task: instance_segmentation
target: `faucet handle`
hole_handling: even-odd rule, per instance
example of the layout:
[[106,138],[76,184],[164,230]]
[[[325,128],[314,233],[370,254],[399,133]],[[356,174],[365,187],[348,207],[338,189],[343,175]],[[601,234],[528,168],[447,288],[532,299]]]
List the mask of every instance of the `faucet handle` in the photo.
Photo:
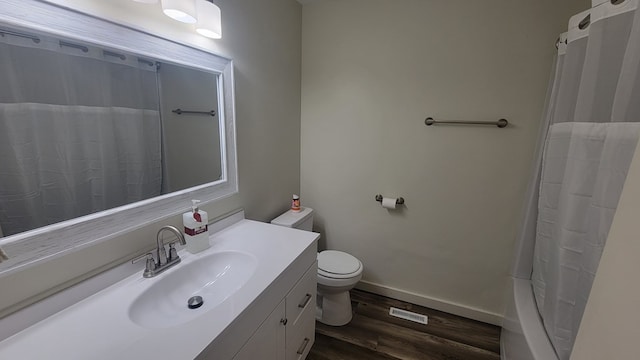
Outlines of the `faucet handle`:
[[0,248],[0,262],[5,261],[3,260],[8,260],[9,258],[7,254],[6,254],[2,248]]
[[143,275],[145,277],[151,277],[153,272],[154,272],[157,267],[155,262],[151,253],[147,253],[137,257],[132,260],[132,263],[136,263],[141,260],[145,258],[146,258],[146,264],[145,269]]
[[179,259],[179,255],[177,254],[177,250],[175,247],[175,242],[173,242],[169,244],[169,254],[168,261],[173,261],[177,259]]

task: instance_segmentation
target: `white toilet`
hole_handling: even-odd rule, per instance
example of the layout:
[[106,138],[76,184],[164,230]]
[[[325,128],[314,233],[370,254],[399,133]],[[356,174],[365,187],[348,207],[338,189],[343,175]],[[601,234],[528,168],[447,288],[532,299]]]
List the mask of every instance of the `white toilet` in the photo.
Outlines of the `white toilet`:
[[[325,324],[335,326],[345,325],[352,320],[352,311],[349,290],[353,288],[362,277],[363,265],[358,259],[347,253],[333,250],[326,250],[318,253],[317,298],[317,304],[316,319]],[[312,231],[313,219],[313,209],[305,207],[298,212],[288,211],[271,221],[272,224],[294,228],[308,231]]]

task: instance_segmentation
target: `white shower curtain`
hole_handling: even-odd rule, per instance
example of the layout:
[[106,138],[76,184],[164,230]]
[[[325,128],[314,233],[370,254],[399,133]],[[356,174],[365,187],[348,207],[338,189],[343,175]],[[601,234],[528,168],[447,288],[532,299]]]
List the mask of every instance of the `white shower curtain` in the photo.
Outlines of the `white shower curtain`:
[[[593,281],[640,133],[640,13],[637,9],[638,0],[627,0],[617,5],[607,1],[572,19],[569,31],[564,62],[556,77],[557,91],[549,100],[554,106],[547,120],[550,124],[546,137],[540,177],[539,198],[531,203],[537,210],[532,280],[537,305],[546,330],[559,358],[569,359]],[[579,29],[576,24],[589,14],[592,22],[587,28]]]
[[23,103],[17,104],[0,104],[0,163],[2,163],[0,205],[3,216],[2,228],[9,234],[39,227],[159,195],[161,180],[160,167],[159,138],[153,136],[147,141],[138,141],[149,134],[159,133],[159,126],[156,111],[123,108],[111,108]]
[[5,236],[159,195],[162,181],[161,166],[161,130],[158,106],[155,68],[139,61],[97,48],[64,45],[59,40],[43,38],[36,42],[27,37],[6,35],[0,39],[0,174],[0,226]]

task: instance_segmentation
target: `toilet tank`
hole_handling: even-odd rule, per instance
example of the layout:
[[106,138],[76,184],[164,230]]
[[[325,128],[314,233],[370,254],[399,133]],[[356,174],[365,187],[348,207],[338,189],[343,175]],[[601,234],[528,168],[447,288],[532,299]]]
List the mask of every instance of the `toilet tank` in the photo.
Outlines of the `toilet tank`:
[[313,209],[307,207],[303,207],[299,212],[294,212],[289,210],[271,221],[272,224],[281,226],[290,227],[302,230],[308,231],[312,231],[313,223]]

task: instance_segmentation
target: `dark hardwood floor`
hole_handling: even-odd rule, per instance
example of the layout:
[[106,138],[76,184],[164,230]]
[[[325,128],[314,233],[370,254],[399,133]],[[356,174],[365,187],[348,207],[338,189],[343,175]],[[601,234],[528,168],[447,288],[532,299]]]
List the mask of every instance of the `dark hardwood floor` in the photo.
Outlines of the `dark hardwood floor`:
[[[499,345],[500,328],[495,326],[377,295],[358,290],[351,290],[351,296],[354,313],[353,320],[347,325],[340,327],[332,327],[316,322],[316,342],[308,355],[307,360],[441,360],[500,360]],[[390,316],[389,311],[390,306],[429,316],[427,325]]]

